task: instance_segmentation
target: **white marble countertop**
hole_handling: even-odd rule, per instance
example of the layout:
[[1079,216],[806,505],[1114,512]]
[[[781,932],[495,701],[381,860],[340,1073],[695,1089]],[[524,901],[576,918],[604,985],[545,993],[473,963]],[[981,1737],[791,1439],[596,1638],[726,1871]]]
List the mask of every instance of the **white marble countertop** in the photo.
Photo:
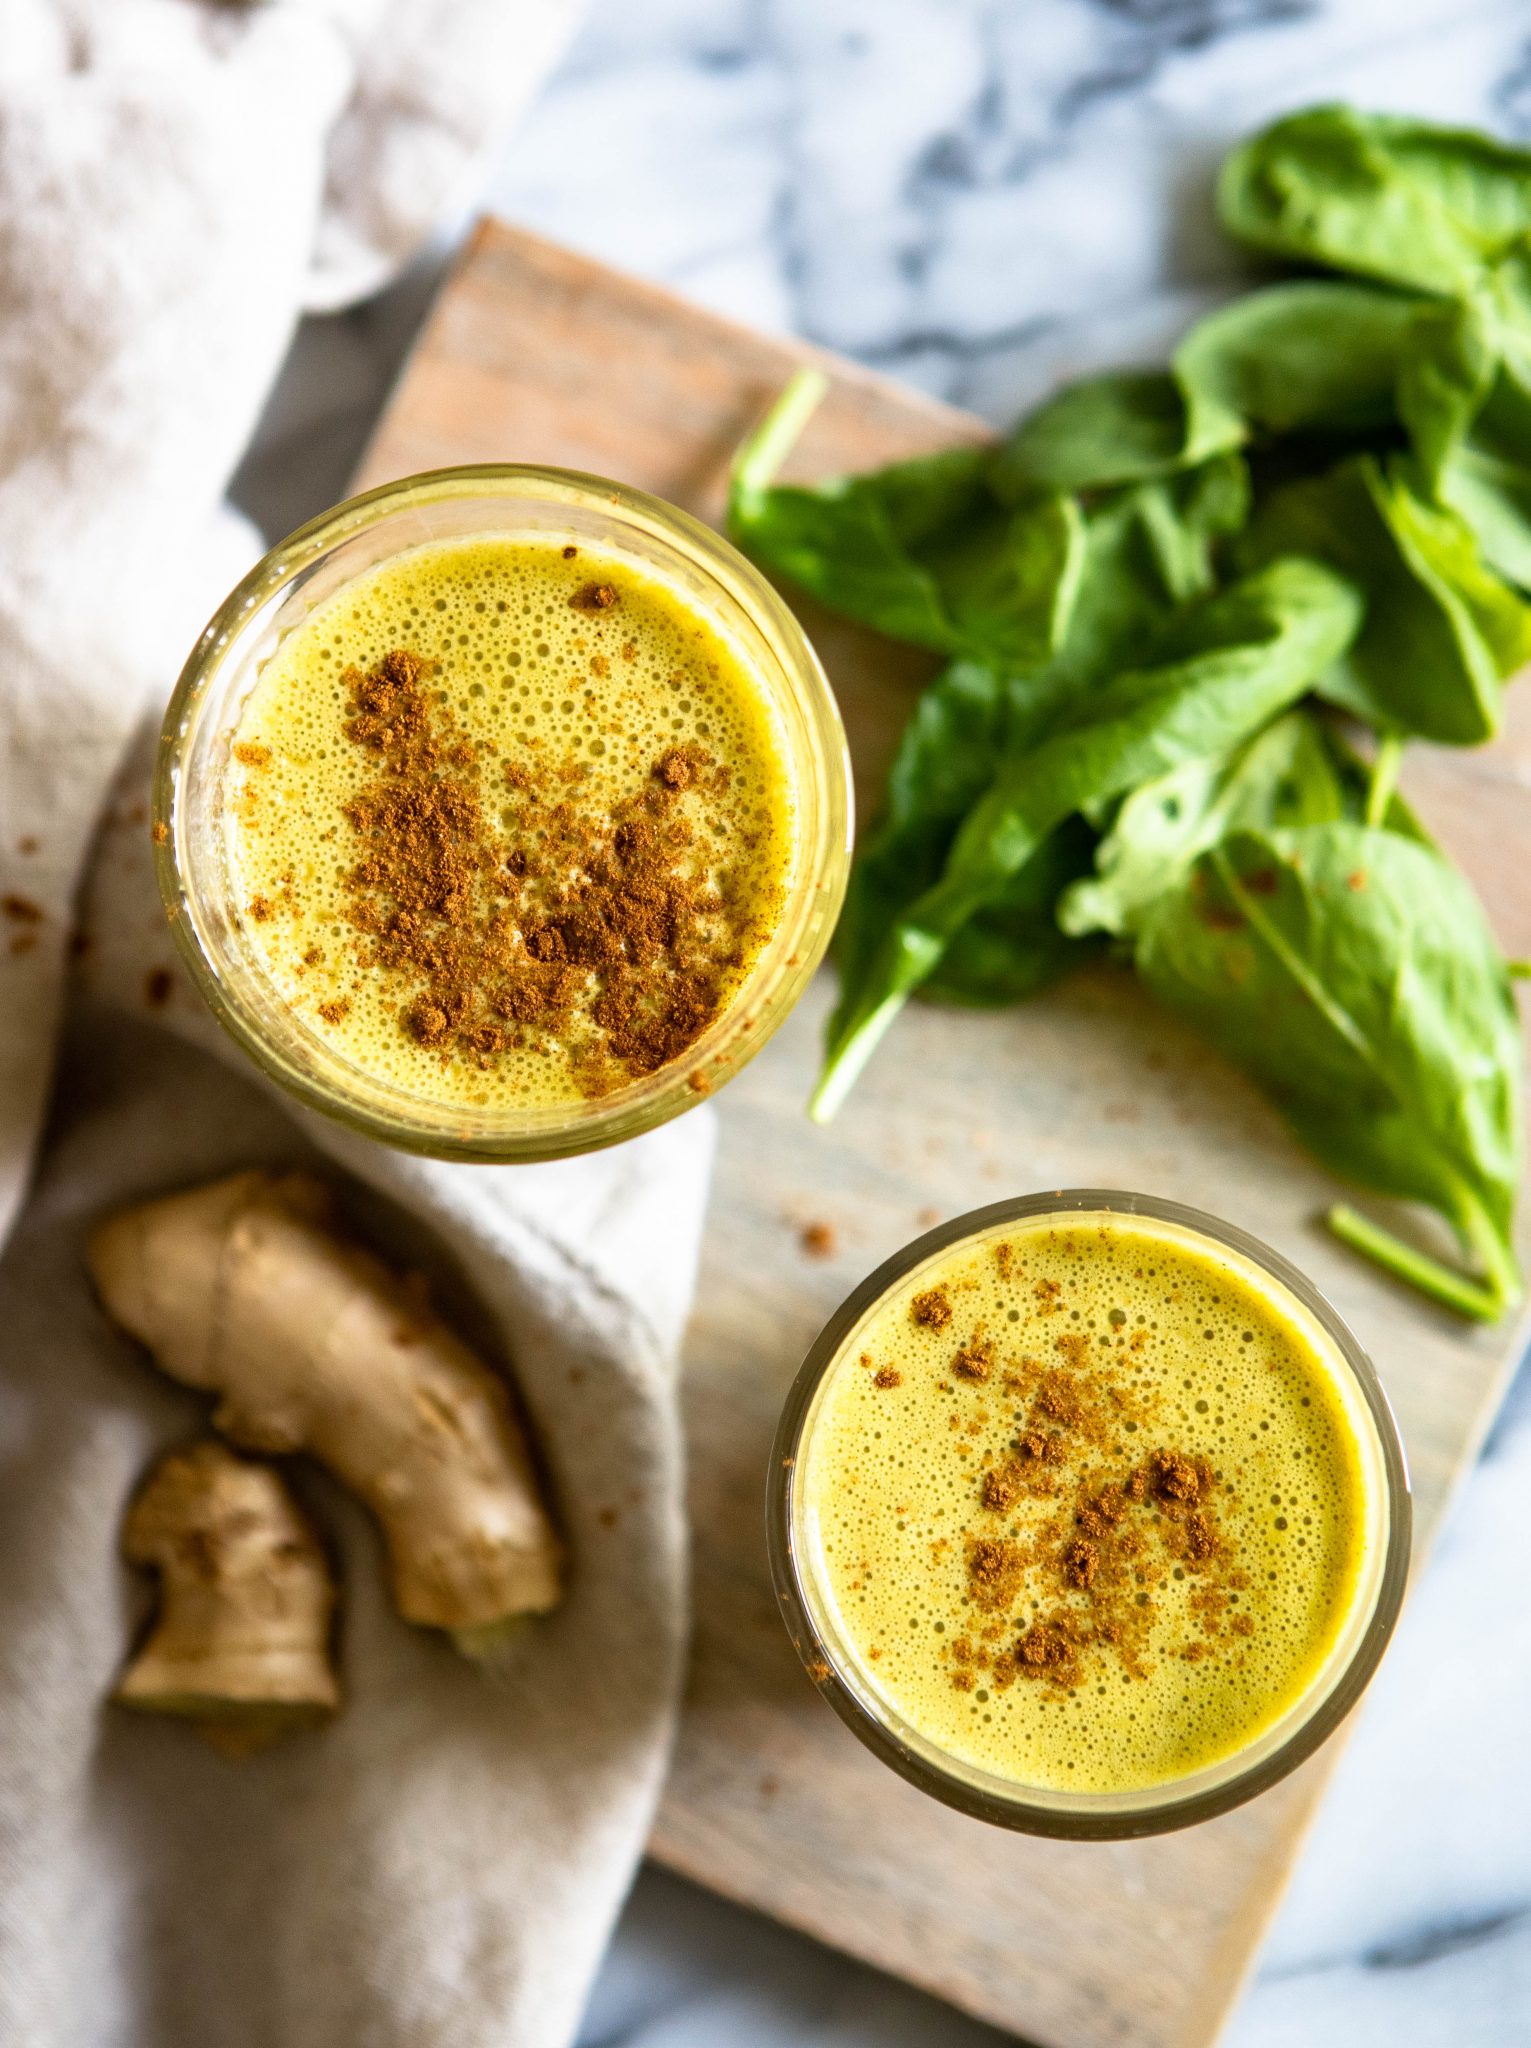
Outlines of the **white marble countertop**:
[[[1157,354],[1236,271],[1210,220],[1207,173],[1228,141],[1282,109],[1335,96],[1531,136],[1531,9],[1521,0],[750,0],[594,0],[584,34],[487,179],[481,204],[745,321],[801,333],[1004,421],[1065,372]],[[1531,1621],[1524,1512],[1531,1497],[1531,1384],[1523,1373],[1376,1682],[1226,2048],[1506,2048],[1531,2040]],[[581,2048],[966,2047],[1002,2039],[893,1983],[654,1871],[641,1877],[591,2005]],[[370,308],[305,326],[236,494],[273,535],[338,496],[440,267],[434,260]]]

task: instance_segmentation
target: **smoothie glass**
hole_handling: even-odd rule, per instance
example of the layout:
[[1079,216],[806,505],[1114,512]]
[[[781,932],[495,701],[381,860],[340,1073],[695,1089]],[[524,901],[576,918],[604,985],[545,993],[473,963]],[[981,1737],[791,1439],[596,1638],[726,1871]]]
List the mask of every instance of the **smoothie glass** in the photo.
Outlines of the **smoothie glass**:
[[[1337,1727],[1363,1692],[1391,1636],[1403,1595],[1411,1544],[1411,1501],[1402,1444],[1377,1373],[1351,1332],[1310,1282],[1278,1253],[1231,1225],[1177,1203],[1117,1191],[1091,1189],[1055,1192],[1003,1202],[952,1220],[906,1246],[860,1284],[822,1330],[789,1392],[773,1446],[768,1484],[767,1533],[774,1586],[789,1633],[808,1671],[839,1715],[870,1750],[921,1790],[966,1813],[1012,1829],[1059,1838],[1123,1838],[1169,1831],[1212,1817],[1256,1795],[1289,1773]],[[1096,1217],[1148,1218],[1197,1251],[1217,1253],[1242,1274],[1256,1277],[1287,1319],[1315,1337],[1343,1392],[1365,1483],[1367,1525],[1361,1575],[1336,1637],[1312,1681],[1273,1724],[1226,1758],[1165,1783],[1119,1791],[1078,1791],[1030,1786],[953,1756],[905,1719],[880,1691],[837,1616],[820,1567],[803,1473],[823,1392],[840,1361],[854,1357],[871,1314],[891,1290],[934,1280],[955,1248],[1023,1223],[1075,1224]]]
[[[154,786],[155,857],[160,888],[181,952],[217,1020],[266,1072],[305,1103],[384,1143],[434,1156],[501,1162],[547,1159],[595,1150],[657,1126],[712,1093],[764,1045],[801,994],[830,941],[848,873],[852,794],[843,728],[823,671],[788,606],[736,550],[691,516],[641,492],[583,473],[525,466],[481,466],[431,472],[382,487],[333,508],[283,541],[236,588],[207,627],[183,670],[164,719]],[[575,542],[663,580],[736,649],[773,709],[797,822],[781,920],[727,1008],[677,1062],[595,1099],[536,1106],[442,1104],[361,1069],[324,1040],[272,986],[238,918],[227,811],[229,768],[241,710],[273,650],[317,605],[378,564],[417,546],[487,535]]]

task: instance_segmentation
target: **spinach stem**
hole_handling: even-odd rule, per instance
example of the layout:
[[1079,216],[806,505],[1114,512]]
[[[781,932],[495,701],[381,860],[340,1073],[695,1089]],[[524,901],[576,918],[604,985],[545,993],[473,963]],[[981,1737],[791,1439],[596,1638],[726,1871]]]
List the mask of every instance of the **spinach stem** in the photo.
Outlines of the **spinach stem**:
[[1512,1249],[1505,1241],[1476,1196],[1464,1191],[1461,1201],[1461,1227],[1482,1265],[1491,1291],[1498,1297],[1501,1313],[1521,1300],[1523,1292],[1523,1281]]
[[1503,1274],[1495,1274],[1492,1286],[1480,1285],[1428,1255],[1413,1248],[1343,1203],[1329,1209],[1325,1221],[1336,1237],[1400,1279],[1467,1318],[1487,1323],[1497,1321],[1508,1305]]
[[808,1103],[808,1115],[813,1122],[823,1126],[833,1119],[889,1028],[904,1006],[907,996],[901,991],[888,995],[873,1009],[861,1017],[835,1047],[827,1061]]
[[741,497],[749,497],[767,490],[829,388],[826,374],[806,364],[795,371],[757,427],[742,441],[733,465],[734,491]]
[[1395,791],[1405,742],[1400,734],[1393,732],[1381,736],[1373,765],[1365,806],[1364,821],[1368,827],[1379,827],[1383,825]]

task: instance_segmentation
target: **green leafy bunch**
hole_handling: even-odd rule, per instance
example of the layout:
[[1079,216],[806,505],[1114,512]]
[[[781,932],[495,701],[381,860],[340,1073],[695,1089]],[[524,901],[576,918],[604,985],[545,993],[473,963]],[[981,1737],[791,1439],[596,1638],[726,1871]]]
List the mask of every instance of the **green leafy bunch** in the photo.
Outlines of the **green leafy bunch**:
[[[807,488],[774,481],[824,387],[818,372],[802,371],[737,455],[730,530],[754,558],[844,615],[944,658],[901,739],[882,809],[860,846],[835,949],[841,987],[812,1114],[830,1117],[911,995],[989,1006],[1026,998],[1103,942],[1128,953],[1146,987],[1267,1088],[1300,1138],[1335,1173],[1377,1193],[1431,1205],[1456,1229],[1473,1274],[1429,1257],[1342,1204],[1328,1220],[1354,1246],[1462,1313],[1492,1320],[1520,1295],[1511,1222],[1520,1168],[1520,1050],[1510,971],[1469,888],[1393,792],[1406,740],[1470,746],[1498,729],[1504,683],[1531,655],[1531,155],[1474,133],[1326,105],[1283,118],[1234,151],[1218,179],[1219,216],[1234,238],[1293,270],[1196,325],[1165,369],[1096,375],[1057,392],[996,447],[964,447]],[[1342,713],[1376,735],[1369,769],[1342,738]]]

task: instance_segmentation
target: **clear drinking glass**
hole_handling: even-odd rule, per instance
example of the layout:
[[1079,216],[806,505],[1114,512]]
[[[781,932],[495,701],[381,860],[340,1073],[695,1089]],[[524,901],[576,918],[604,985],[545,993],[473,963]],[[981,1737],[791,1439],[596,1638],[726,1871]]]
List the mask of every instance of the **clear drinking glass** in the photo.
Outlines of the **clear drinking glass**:
[[[1334,1730],[1360,1697],[1390,1639],[1404,1592],[1411,1547],[1412,1512],[1406,1464],[1397,1427],[1374,1367],[1350,1330],[1309,1280],[1281,1256],[1242,1230],[1184,1205],[1120,1191],[1087,1189],[1041,1194],[1003,1202],[952,1220],[904,1247],[856,1288],[822,1330],[789,1392],[773,1446],[768,1484],[767,1533],[773,1584],[790,1636],[820,1691],[864,1744],[913,1785],[961,1811],[1011,1829],[1063,1839],[1123,1838],[1166,1832],[1212,1817],[1251,1798],[1289,1773]],[[859,1349],[859,1328],[884,1296],[928,1266],[933,1273],[954,1245],[1016,1224],[1051,1219],[1073,1224],[1092,1214],[1147,1218],[1273,1285],[1285,1312],[1312,1329],[1337,1372],[1346,1375],[1375,1526],[1367,1530],[1367,1559],[1354,1607],[1312,1685],[1275,1725],[1230,1757],[1166,1784],[1119,1793],[1080,1793],[1029,1787],[946,1754],[883,1700],[833,1618],[832,1605],[816,1582],[813,1542],[797,1477],[813,1432],[820,1396],[840,1358]]]
[[[532,466],[475,466],[417,475],[349,500],[299,529],[257,565],[218,610],[188,660],[166,712],[155,776],[154,825],[158,879],[172,927],[192,974],[220,1023],[263,1069],[305,1103],[384,1143],[436,1156],[503,1162],[545,1159],[594,1150],[653,1128],[712,1093],[764,1045],[801,994],[828,944],[847,881],[852,790],[843,730],[824,672],[788,606],[743,557],[709,528],[663,501],[592,475]],[[727,1009],[676,1063],[596,1099],[540,1108],[465,1107],[432,1102],[362,1069],[336,1052],[274,989],[241,922],[226,824],[226,781],[242,707],[276,645],[317,605],[384,560],[421,545],[486,535],[571,542],[660,576],[737,648],[775,709],[796,816],[795,853],[780,923]]]

